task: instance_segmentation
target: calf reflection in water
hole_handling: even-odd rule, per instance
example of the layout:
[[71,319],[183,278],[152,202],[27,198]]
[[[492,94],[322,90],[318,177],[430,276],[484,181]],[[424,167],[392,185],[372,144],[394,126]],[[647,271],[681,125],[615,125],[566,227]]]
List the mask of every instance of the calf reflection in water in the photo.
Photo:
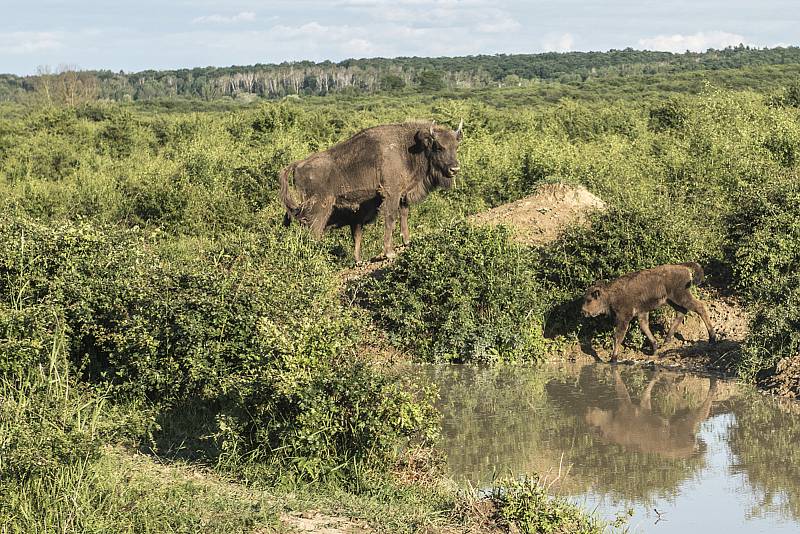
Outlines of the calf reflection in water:
[[638,404],[634,404],[618,370],[613,368],[613,375],[617,406],[610,410],[592,407],[587,409],[585,419],[588,424],[597,429],[605,440],[619,444],[625,447],[647,453],[653,453],[672,458],[685,458],[694,454],[696,447],[695,435],[699,424],[707,418],[717,389],[716,379],[712,378],[705,400],[697,408],[684,410],[670,417],[666,417],[653,413],[651,402],[652,390],[663,376],[659,373],[652,377],[644,389]]

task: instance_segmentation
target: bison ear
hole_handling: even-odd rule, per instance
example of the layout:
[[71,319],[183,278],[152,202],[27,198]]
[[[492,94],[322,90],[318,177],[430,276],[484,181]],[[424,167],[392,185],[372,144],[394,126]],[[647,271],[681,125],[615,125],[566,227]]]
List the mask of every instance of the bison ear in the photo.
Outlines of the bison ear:
[[415,135],[415,140],[418,145],[425,147],[429,147],[433,139],[429,131],[423,130],[418,130]]

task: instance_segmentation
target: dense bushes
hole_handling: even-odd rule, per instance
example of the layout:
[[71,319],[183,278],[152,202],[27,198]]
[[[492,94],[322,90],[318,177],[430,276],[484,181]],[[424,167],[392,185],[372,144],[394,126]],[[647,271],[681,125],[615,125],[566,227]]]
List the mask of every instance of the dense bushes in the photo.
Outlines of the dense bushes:
[[690,261],[703,262],[718,255],[720,250],[715,245],[713,231],[693,220],[686,214],[662,205],[617,206],[593,215],[589,225],[569,228],[558,240],[542,249],[540,261],[536,267],[543,277],[566,291],[581,291],[598,280],[609,280],[630,272],[663,264]]
[[47,351],[35,350],[50,340],[48,324],[31,317],[43,310],[63,319],[67,351],[74,365],[90,382],[110,384],[117,399],[146,399],[166,409],[189,400],[207,405],[210,413],[218,413],[218,443],[228,454],[257,455],[314,479],[347,465],[351,468],[368,460],[381,466],[395,451],[398,440],[429,431],[430,412],[397,379],[383,375],[352,356],[359,329],[352,313],[338,304],[334,279],[320,249],[291,232],[288,236],[238,234],[216,243],[206,243],[188,253],[143,232],[77,224],[43,225],[25,220],[4,218],[1,222],[0,293],[14,308],[8,308],[3,321],[11,346],[26,362],[9,354],[3,359],[5,373],[41,362]]
[[417,240],[381,275],[353,288],[358,302],[370,310],[396,344],[428,361],[458,361],[537,360],[543,356],[546,348],[542,335],[540,318],[547,301],[547,291],[531,276],[534,255],[512,242],[508,229],[474,228],[462,222]]
[[730,217],[731,235],[730,253],[736,287],[754,308],[755,313],[751,321],[751,333],[745,345],[740,365],[740,373],[748,379],[754,379],[759,373],[772,368],[781,358],[797,356],[800,350],[800,188],[795,180],[775,180],[745,188],[740,195],[737,209]]

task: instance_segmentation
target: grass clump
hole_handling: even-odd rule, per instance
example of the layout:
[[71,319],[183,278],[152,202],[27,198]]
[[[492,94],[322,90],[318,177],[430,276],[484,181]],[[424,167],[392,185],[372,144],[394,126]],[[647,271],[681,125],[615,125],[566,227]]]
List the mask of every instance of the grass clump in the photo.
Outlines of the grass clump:
[[505,524],[513,525],[522,532],[528,534],[542,533],[565,534],[599,534],[605,531],[605,525],[565,499],[549,495],[543,482],[537,476],[527,476],[520,478],[508,478],[497,481],[492,488],[491,497],[496,505],[498,514]]

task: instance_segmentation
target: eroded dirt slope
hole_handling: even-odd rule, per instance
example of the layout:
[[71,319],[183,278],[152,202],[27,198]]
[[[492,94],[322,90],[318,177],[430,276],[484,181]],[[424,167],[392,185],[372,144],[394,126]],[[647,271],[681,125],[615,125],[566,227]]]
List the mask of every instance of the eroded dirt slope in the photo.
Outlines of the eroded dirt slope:
[[501,224],[513,227],[516,233],[516,239],[522,244],[544,244],[553,240],[568,226],[584,221],[591,210],[605,209],[605,202],[582,187],[557,184],[542,184],[534,194],[521,199],[472,216],[469,220],[478,224],[497,225]]

